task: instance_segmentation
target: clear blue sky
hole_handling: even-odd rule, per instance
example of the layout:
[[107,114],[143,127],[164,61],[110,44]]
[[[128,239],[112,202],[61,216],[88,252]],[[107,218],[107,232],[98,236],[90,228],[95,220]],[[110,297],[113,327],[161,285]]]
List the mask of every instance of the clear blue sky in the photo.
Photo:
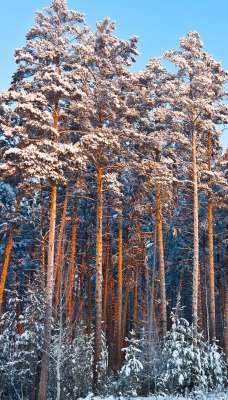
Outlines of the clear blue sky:
[[[221,61],[224,68],[228,70],[228,0],[68,0],[69,8],[85,13],[88,25],[94,27],[96,22],[107,16],[116,21],[117,25],[117,35],[126,40],[129,36],[136,35],[140,37],[139,50],[141,54],[136,65],[135,69],[143,68],[151,57],[158,56],[171,48],[178,48],[178,42],[180,37],[185,35],[187,31],[198,31],[205,45],[205,50],[212,55],[217,61]],[[33,24],[34,20],[35,10],[40,9],[49,5],[50,0],[1,0],[0,27],[0,50],[1,54],[0,67],[0,90],[8,87],[12,75],[15,70],[14,59],[14,49],[22,46],[25,42],[25,34]],[[228,129],[222,134],[222,142],[224,146],[228,146]]]

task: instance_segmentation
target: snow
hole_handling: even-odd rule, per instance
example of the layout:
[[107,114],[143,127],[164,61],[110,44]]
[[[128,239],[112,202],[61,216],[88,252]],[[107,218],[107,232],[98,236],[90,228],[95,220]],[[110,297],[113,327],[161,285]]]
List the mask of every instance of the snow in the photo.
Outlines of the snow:
[[[156,395],[145,397],[136,397],[132,398],[132,399],[136,400],[194,400],[228,400],[228,392],[222,392],[204,393],[200,391],[197,391],[185,397],[181,396],[177,396],[167,395],[169,396]],[[103,398],[99,396],[94,396],[93,393],[89,393],[87,397],[84,399],[81,398],[77,400],[127,400],[131,400],[131,399],[130,397],[122,397],[122,396],[117,398],[113,396],[110,396]]]

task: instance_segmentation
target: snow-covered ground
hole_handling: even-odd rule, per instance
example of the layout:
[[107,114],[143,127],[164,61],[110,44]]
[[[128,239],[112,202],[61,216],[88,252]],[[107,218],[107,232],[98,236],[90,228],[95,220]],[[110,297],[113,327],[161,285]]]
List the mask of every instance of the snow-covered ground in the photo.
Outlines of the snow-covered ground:
[[[127,397],[129,398],[119,397],[118,399],[113,396],[111,396],[104,398],[99,397],[92,394],[90,394],[83,400],[228,400],[228,392],[224,393],[225,392],[217,392],[205,394],[205,393],[198,391],[186,397],[180,396],[166,396],[156,395],[145,397],[131,397],[133,398]],[[78,399],[81,400],[83,399]]]

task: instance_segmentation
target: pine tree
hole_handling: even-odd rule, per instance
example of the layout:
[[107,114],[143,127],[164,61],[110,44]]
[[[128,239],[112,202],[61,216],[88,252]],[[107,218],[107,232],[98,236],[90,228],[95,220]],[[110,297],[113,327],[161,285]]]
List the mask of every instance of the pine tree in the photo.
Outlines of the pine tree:
[[[198,286],[199,264],[199,215],[198,194],[200,178],[200,172],[203,163],[206,170],[206,163],[205,156],[207,152],[207,144],[205,138],[208,134],[216,132],[215,123],[221,121],[226,121],[224,101],[224,85],[227,80],[227,73],[222,68],[220,63],[216,63],[213,58],[206,53],[202,51],[203,44],[197,32],[189,32],[186,36],[180,39],[180,51],[171,50],[165,53],[165,58],[172,62],[178,68],[177,75],[179,82],[178,88],[179,99],[175,106],[177,113],[182,120],[182,132],[185,133],[191,145],[191,169],[193,192],[193,231],[194,235],[193,258],[193,322],[195,330],[195,335],[197,335],[198,304]],[[214,282],[214,274],[212,262],[210,260],[210,298],[211,320],[213,335],[215,330]],[[210,244],[212,239],[210,235]],[[211,211],[209,219],[211,219]],[[210,246],[210,254],[212,249]],[[211,227],[211,221],[209,225]]]
[[72,95],[81,98],[83,93],[72,82],[69,72],[70,53],[72,46],[71,36],[75,41],[82,33],[82,29],[77,25],[84,22],[82,14],[68,10],[65,0],[53,0],[49,8],[42,12],[36,12],[36,24],[31,28],[26,37],[26,45],[21,49],[16,50],[16,60],[19,66],[14,77],[14,81],[10,89],[1,94],[6,103],[16,103],[12,114],[16,117],[17,124],[12,124],[5,135],[12,137],[13,135],[18,138],[16,147],[8,149],[4,154],[5,162],[0,168],[7,174],[9,170],[13,174],[23,175],[31,181],[35,179],[48,179],[51,185],[50,198],[50,209],[48,259],[46,295],[46,311],[45,336],[41,374],[39,399],[45,399],[47,387],[49,350],[51,337],[51,328],[53,289],[53,281],[57,191],[57,183],[66,181],[67,167],[73,162],[74,167],[80,163],[77,145],[67,144],[67,125],[65,107]]
[[72,103],[71,111],[77,120],[83,135],[80,143],[88,158],[88,165],[95,172],[97,190],[96,197],[96,284],[95,307],[95,345],[94,368],[94,386],[96,387],[98,380],[98,366],[101,352],[102,312],[102,295],[103,275],[102,271],[103,255],[103,190],[105,182],[110,180],[110,173],[118,168],[117,157],[120,153],[120,149],[124,146],[127,139],[132,140],[130,135],[135,133],[131,128],[128,119],[133,113],[129,106],[129,98],[132,91],[133,79],[134,74],[126,69],[131,63],[131,57],[138,54],[136,48],[138,39],[134,36],[127,41],[120,40],[114,35],[115,24],[107,18],[98,23],[95,33],[88,36],[82,36],[79,44],[74,46],[75,53],[74,58],[75,65],[81,63],[86,70],[83,80],[85,84],[84,89],[87,94],[87,108],[84,107],[83,112]]

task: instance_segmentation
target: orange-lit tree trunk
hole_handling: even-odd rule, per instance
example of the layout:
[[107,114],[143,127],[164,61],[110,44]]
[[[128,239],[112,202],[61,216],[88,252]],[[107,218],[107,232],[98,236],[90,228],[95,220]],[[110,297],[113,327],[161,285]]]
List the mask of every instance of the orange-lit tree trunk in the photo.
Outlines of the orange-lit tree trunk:
[[118,327],[117,332],[118,330],[117,351],[117,365],[118,369],[119,369],[121,365],[122,355],[121,351],[122,345],[122,303],[123,281],[123,223],[122,208],[122,204],[119,211],[119,233],[118,254]]
[[155,301],[155,276],[156,262],[156,258],[157,238],[157,226],[155,223],[154,234],[154,240],[153,238],[154,243],[153,262],[152,268],[151,287],[150,306],[149,328],[149,341],[151,341],[152,337],[153,323],[154,325],[156,324]]
[[77,229],[77,197],[75,197],[73,212],[72,221],[71,245],[70,261],[69,266],[68,288],[67,292],[66,311],[67,316],[69,320],[71,327],[73,322],[74,306],[74,292],[75,268],[75,255],[76,251]]
[[11,226],[4,256],[2,270],[0,282],[0,317],[1,319],[2,311],[3,297],[5,286],[7,274],[10,258],[11,253],[13,246],[13,239],[16,226],[16,220],[18,213],[21,198],[20,193],[19,193],[17,197],[13,219],[12,225]]
[[148,269],[146,255],[146,250],[142,231],[140,228],[140,241],[142,257],[142,267],[143,265],[142,274],[142,325],[145,332],[148,325],[148,314],[147,316],[148,310],[148,302],[149,282]]
[[137,246],[135,256],[135,261],[134,280],[134,290],[133,309],[133,328],[137,336],[138,332],[138,289],[139,271],[139,249]]
[[109,271],[109,264],[110,244],[110,219],[108,214],[107,217],[106,236],[105,252],[104,269],[104,284],[103,303],[103,329],[104,333],[106,333],[107,325],[107,311],[108,291]]
[[166,334],[167,328],[167,322],[166,299],[166,294],[165,275],[164,252],[163,240],[162,215],[161,193],[161,189],[158,183],[156,186],[156,217],[157,233],[158,243],[159,265],[160,286],[161,306],[161,330],[162,336],[163,338]]
[[[215,300],[214,277],[214,261],[213,238],[213,213],[212,192],[211,194],[212,188],[212,182],[210,177],[208,195],[208,241],[209,263],[209,285],[210,307],[209,306],[210,313],[210,336],[211,340],[216,337],[215,322]],[[211,134],[209,131],[208,136],[208,171],[211,171],[211,156],[212,150],[211,145],[212,147],[211,140]]]
[[42,360],[41,367],[41,373],[39,389],[39,400],[46,400],[47,386],[48,376],[49,360],[50,344],[51,340],[52,318],[53,287],[54,260],[55,238],[56,212],[57,189],[57,185],[54,183],[51,190],[50,207],[49,237],[48,246],[48,259],[47,272],[46,295],[46,308],[45,312],[44,335],[44,340]]
[[113,304],[113,320],[114,324],[113,341],[113,354],[112,352],[113,364],[114,370],[117,371],[118,355],[118,290],[117,285],[118,287],[118,281],[116,280],[114,280],[114,285]]
[[113,292],[114,282],[111,260],[112,251],[111,247],[112,243],[112,239],[110,235],[110,247],[109,260],[110,270],[109,275],[108,294],[107,315],[107,327],[109,339],[109,366],[110,370],[114,370],[114,357],[112,357],[114,350],[113,346],[114,340],[113,318],[113,309],[114,297]]
[[55,287],[54,308],[54,320],[56,323],[58,312],[59,296],[60,292],[61,278],[62,273],[63,257],[63,246],[64,248],[63,239],[66,222],[67,209],[68,205],[69,195],[69,189],[67,186],[66,190],[64,203],[59,233],[58,240],[56,256],[56,259],[54,267],[54,277]]
[[[51,337],[52,322],[53,300],[54,278],[54,267],[55,245],[56,212],[57,202],[57,183],[53,181],[51,186],[50,207],[49,226],[48,249],[47,271],[46,284],[46,291],[45,295],[46,305],[45,313],[44,330],[44,342],[42,352],[41,368],[41,372],[39,386],[38,400],[46,400],[47,394],[48,375],[50,351]],[[59,113],[59,107],[58,109],[59,99],[57,95],[55,97],[55,106],[53,116],[53,125],[56,130],[58,129]],[[53,147],[53,152],[57,151]],[[57,70],[59,71],[59,67]]]
[[102,266],[102,233],[103,211],[103,183],[102,185],[103,172],[102,168],[98,162],[97,173],[97,204],[96,227],[96,282],[95,305],[95,338],[94,361],[94,370],[93,381],[95,390],[98,384],[99,368],[99,364],[102,346],[102,285],[103,281]]
[[122,345],[124,348],[124,343],[126,332],[127,313],[128,307],[128,303],[130,287],[131,271],[131,269],[130,271],[132,259],[133,258],[129,257],[129,262],[127,268],[127,277],[125,287],[126,287],[125,292],[124,305],[123,309],[122,328],[122,334],[121,332],[122,340]]
[[41,219],[40,229],[41,231],[41,266],[42,282],[42,286],[44,289],[45,285],[45,237],[44,230],[45,212],[44,204],[43,191],[43,185],[41,181],[41,200],[42,204]]
[[193,305],[193,324],[194,336],[196,339],[197,335],[198,311],[198,286],[199,264],[199,244],[198,221],[198,175],[196,155],[196,133],[193,125],[192,132],[192,157],[193,179],[193,217],[194,221],[193,230],[194,245],[193,264],[193,297],[192,301]]
[[57,248],[55,265],[54,266],[54,279],[55,287],[54,308],[54,319],[56,323],[58,309],[59,299],[61,280],[62,272],[63,258],[63,254],[64,248],[63,239],[66,221],[66,217],[68,204],[69,194],[69,190],[67,187],[66,191],[63,209],[59,232]]
[[88,310],[88,327],[87,332],[88,330],[88,335],[91,335],[92,331],[92,303],[91,284],[91,269],[89,259],[89,252],[88,245],[87,243],[86,250],[86,262],[87,280],[87,292]]
[[224,325],[224,351],[226,355],[227,359],[227,363],[228,361],[228,224],[226,227],[227,231],[226,238],[226,276],[226,285],[225,290],[226,288],[225,297],[225,306]]
[[[125,336],[127,336],[126,328],[127,324],[128,310],[129,294],[132,287],[131,284],[131,270],[133,262],[133,246],[130,240],[128,238],[126,245],[127,246],[129,246],[128,254],[127,273],[127,278],[125,286],[125,294],[123,311],[122,330],[122,343],[125,348],[124,344],[125,340]],[[130,230],[133,230],[134,226],[135,217],[134,212],[131,216],[130,221]]]
[[[155,281],[156,261],[157,239],[157,226],[155,222],[155,224],[153,238],[154,249],[153,253],[152,270],[151,282],[150,293],[150,302],[149,317],[149,321],[148,328],[149,326],[148,337],[148,351],[150,355],[154,345],[153,336],[153,332],[157,340],[157,323],[156,319],[155,300]],[[147,385],[148,389],[148,393],[150,390],[151,384],[150,367],[148,363],[148,381]]]
[[80,294],[79,298],[80,298],[79,312],[80,318],[80,322],[82,322],[84,326],[85,324],[85,308],[84,289],[84,283],[85,265],[85,255],[83,251],[82,256],[81,263],[79,266],[78,270],[79,276],[80,290]]
[[204,279],[203,283],[204,293],[204,306],[205,304],[204,319],[205,338],[208,342],[210,340],[209,323],[208,295],[208,285],[207,280],[208,282],[207,275],[207,265],[206,246],[206,235],[204,232],[203,239],[203,252],[204,258],[203,256],[204,268]]
[[67,211],[69,196],[69,189],[67,186],[66,190],[62,214],[59,232],[57,245],[56,258],[54,268],[54,282],[57,278],[58,281],[58,276],[61,275],[61,271],[60,270],[59,265],[61,261],[62,245],[64,233],[65,228]]

